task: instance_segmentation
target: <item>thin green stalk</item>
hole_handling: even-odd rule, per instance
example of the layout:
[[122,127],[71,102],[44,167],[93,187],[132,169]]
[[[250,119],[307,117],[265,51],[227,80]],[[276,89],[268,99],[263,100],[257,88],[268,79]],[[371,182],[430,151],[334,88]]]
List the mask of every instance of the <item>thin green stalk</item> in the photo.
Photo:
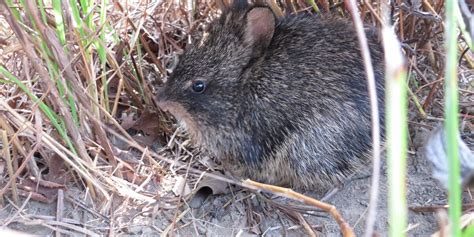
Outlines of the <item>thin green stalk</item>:
[[[61,97],[64,98],[65,92],[65,87],[59,78],[60,78],[60,72],[58,64],[55,62],[50,60],[50,58],[54,58],[50,49],[47,44],[47,41],[41,38],[44,34],[38,34],[39,36],[38,40],[40,43],[40,50],[42,54],[42,58],[45,59],[49,74],[51,79],[55,81],[57,87]],[[76,125],[79,125],[79,121],[74,99],[71,93],[67,93],[67,99],[64,99],[66,103],[69,107],[71,111],[72,117]],[[32,17],[28,15],[33,26],[36,30],[38,32],[35,22]],[[44,7],[39,9],[42,15],[47,15],[44,11]],[[24,0],[21,0],[24,8],[27,9]]]
[[317,13],[320,13],[320,10],[318,6],[317,5],[314,0],[308,0],[308,3],[312,6],[313,10]]
[[450,0],[446,0],[445,4],[446,18],[445,27],[446,52],[445,89],[445,116],[446,120],[445,124],[447,136],[447,151],[449,159],[449,175],[448,179],[449,185],[448,189],[449,195],[448,201],[449,205],[448,211],[451,227],[451,236],[461,236],[460,222],[461,208],[460,163],[459,165],[458,151],[458,113],[457,68],[457,37],[456,26],[455,5],[458,1]]
[[415,105],[418,110],[418,111],[422,117],[422,118],[426,118],[427,117],[426,113],[423,108],[415,94],[412,91],[408,84],[406,84],[406,87],[408,91],[410,97],[415,104]]
[[[79,0],[79,6],[77,1],[70,0],[70,3],[73,21],[73,25],[80,35],[81,41],[77,42],[81,45],[78,46],[83,49],[82,54],[83,52],[84,63],[90,66],[93,59],[93,54],[91,45],[93,45],[100,50],[100,44],[99,40],[92,38],[90,34],[95,34],[95,24],[93,21],[93,12],[92,12],[94,1],[92,0]],[[87,86],[86,84],[87,91],[90,96],[94,101],[92,105],[92,113],[98,116],[99,112],[99,108],[95,105],[99,103],[97,84],[96,79],[92,75],[96,75],[96,73],[92,71],[90,76],[87,77]],[[106,58],[99,52],[99,58],[101,59]],[[101,66],[105,67],[105,63],[101,60]],[[105,54],[106,50],[102,48],[102,54]],[[105,15],[101,16],[105,22]],[[82,12],[82,17],[80,13],[80,12]]]
[[108,89],[106,73],[107,69],[106,68],[107,57],[106,59],[107,54],[105,46],[107,30],[106,19],[107,14],[106,9],[109,0],[101,0],[100,11],[99,21],[101,28],[99,37],[99,41],[96,45],[100,61],[101,61],[101,72],[102,70],[101,78],[103,91],[102,96],[102,104],[108,112],[110,111]]
[[[87,35],[82,27],[83,27],[84,23],[82,20],[80,12],[78,6],[77,1],[73,0],[69,0],[69,5],[71,10],[72,20],[71,18],[72,26],[78,32],[81,39],[82,40],[78,41],[79,47],[81,47],[85,45],[89,45],[89,43]],[[79,124],[79,119],[74,116],[78,113],[75,107],[71,107],[71,111],[73,114],[74,123]],[[71,97],[69,98],[68,98],[70,103],[74,103],[74,99]],[[87,59],[87,55],[89,55],[88,51],[86,50],[85,49],[84,55]]]
[[10,9],[12,13],[16,20],[19,20],[17,21],[22,22],[21,19],[20,13],[19,13],[18,9],[14,7],[12,0],[6,0],[6,2]]
[[60,42],[63,46],[66,44],[65,29],[61,6],[61,1],[59,0],[53,0],[52,3],[53,8],[54,16],[56,27],[56,33]]
[[[61,97],[62,98],[64,98],[65,92],[65,86],[60,79],[60,72],[59,67],[56,62],[50,60],[50,57],[47,56],[50,54],[50,51],[46,44],[44,40],[41,40],[40,49],[41,47],[42,58],[45,59],[46,65],[47,66],[50,78],[55,81],[56,85],[56,86]],[[73,95],[71,93],[67,93],[67,99],[68,100],[64,99],[66,104],[68,105],[70,110],[71,110],[71,114],[72,118],[76,125],[79,125],[79,119]],[[70,86],[67,88],[71,88]]]
[[91,9],[91,5],[93,4],[93,0],[81,0],[79,1],[82,9],[83,14],[85,17],[84,21],[86,25],[89,29],[92,29],[93,27],[92,15],[90,11]]
[[74,154],[77,154],[73,145],[63,125],[64,123],[60,117],[49,107],[28,89],[23,83],[7,70],[2,66],[0,64],[0,74],[2,74],[9,80],[14,83],[23,91],[28,95],[34,103],[38,103],[39,107],[50,121],[52,125],[53,125]]
[[[143,53],[141,49],[142,49],[140,40],[137,40],[135,46],[135,50],[137,55],[136,60],[138,60],[138,62],[135,62],[139,65],[140,64],[139,59],[140,61],[143,56]],[[143,96],[142,97],[146,99],[145,92],[143,86],[143,81],[140,81],[140,83],[137,83],[139,92],[139,94]],[[132,66],[133,70],[133,71],[135,78],[142,78],[141,76],[142,74],[138,71],[136,71],[141,69]],[[132,60],[133,55],[129,54],[132,52],[127,52],[126,55],[129,60],[130,60],[130,64],[132,64],[133,64],[133,58]]]
[[37,2],[38,4],[38,8],[41,14],[42,19],[44,23],[47,23],[47,18],[45,10],[44,2],[42,0],[38,0]]
[[463,233],[462,236],[465,237],[470,237],[474,236],[474,224],[472,224],[467,227],[466,228]]
[[388,190],[389,228],[389,236],[406,236],[407,218],[406,187],[406,168],[407,146],[407,133],[408,129],[407,120],[407,71],[405,66],[405,62],[401,53],[401,47],[391,27],[384,26],[383,32],[383,41],[386,54],[386,62],[391,62],[386,65],[386,89],[385,93],[386,113],[386,136],[388,168]]
[[70,8],[71,9],[72,21],[73,26],[79,33],[81,37],[81,40],[85,41],[81,43],[84,45],[88,45],[87,41],[85,40],[87,39],[86,34],[83,28],[83,21],[82,21],[79,9],[77,5],[77,1],[75,0],[69,0]]
[[[145,98],[146,102],[149,103],[148,97],[146,96],[145,89],[146,83],[143,77],[143,73],[142,68],[138,67],[137,68],[137,78],[141,78],[141,80],[139,84],[140,86],[140,92],[143,98]],[[144,54],[145,53],[141,50],[145,47],[142,47],[142,42],[139,40],[137,40],[136,45],[136,50],[137,56],[136,61],[137,65],[142,65],[142,61]]]

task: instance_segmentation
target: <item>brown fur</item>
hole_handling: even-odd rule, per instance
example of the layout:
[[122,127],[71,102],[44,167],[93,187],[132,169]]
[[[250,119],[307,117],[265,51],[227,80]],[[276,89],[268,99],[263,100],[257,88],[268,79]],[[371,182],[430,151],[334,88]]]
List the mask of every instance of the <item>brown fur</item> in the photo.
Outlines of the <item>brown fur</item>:
[[[249,178],[264,182],[295,188],[320,190],[341,181],[367,161],[371,146],[370,109],[364,69],[356,36],[351,22],[328,15],[319,17],[302,14],[276,19],[268,8],[261,6],[249,6],[242,4],[226,10],[220,19],[213,23],[209,35],[202,44],[189,45],[175,70],[158,94],[158,103],[163,109],[168,110],[184,123],[194,141],[223,161],[229,170],[243,178]],[[377,42],[371,38],[370,47],[374,64],[379,103],[383,104],[382,50]],[[199,81],[206,83],[205,91],[197,93],[193,91],[193,85]]]

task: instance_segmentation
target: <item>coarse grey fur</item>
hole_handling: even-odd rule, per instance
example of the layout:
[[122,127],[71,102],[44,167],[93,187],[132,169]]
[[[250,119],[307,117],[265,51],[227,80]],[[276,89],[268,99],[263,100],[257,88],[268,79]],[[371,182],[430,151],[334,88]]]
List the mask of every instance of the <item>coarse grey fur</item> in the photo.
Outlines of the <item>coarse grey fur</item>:
[[[447,190],[449,186],[449,182],[448,178],[449,174],[449,161],[447,139],[447,134],[442,124],[433,130],[428,137],[427,141],[424,148],[424,156],[431,162],[433,175],[443,186]],[[458,143],[458,156],[460,168],[460,183],[464,186],[474,187],[474,153],[472,153],[464,141],[459,137],[457,137]]]
[[[371,124],[369,100],[365,72],[356,34],[350,21],[329,15],[317,16],[306,14],[291,15],[277,20],[269,8],[262,6],[249,6],[244,4],[234,6],[226,10],[219,19],[212,23],[209,35],[202,43],[191,45],[186,49],[175,70],[158,93],[158,103],[161,108],[170,112],[185,125],[191,136],[192,140],[223,161],[229,171],[243,178],[299,189],[325,190],[331,185],[341,181],[362,165],[366,164],[371,150]],[[383,55],[381,47],[373,38],[369,38],[371,54],[374,64],[379,104],[383,106]],[[207,85],[202,93],[194,93],[192,84],[201,81]]]

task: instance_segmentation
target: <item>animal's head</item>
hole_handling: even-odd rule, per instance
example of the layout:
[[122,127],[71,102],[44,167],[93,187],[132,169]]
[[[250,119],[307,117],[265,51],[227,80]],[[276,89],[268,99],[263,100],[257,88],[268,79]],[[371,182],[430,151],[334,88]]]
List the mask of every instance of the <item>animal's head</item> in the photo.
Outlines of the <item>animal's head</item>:
[[168,111],[181,121],[192,135],[199,136],[203,129],[214,128],[219,130],[231,128],[241,113],[241,105],[253,98],[245,98],[250,89],[246,79],[248,77],[247,68],[261,59],[271,40],[275,29],[275,18],[270,8],[235,4],[235,5],[224,11],[221,17],[211,24],[208,37],[202,41],[188,46],[181,57],[179,63],[162,88],[158,88],[158,105],[164,110]]

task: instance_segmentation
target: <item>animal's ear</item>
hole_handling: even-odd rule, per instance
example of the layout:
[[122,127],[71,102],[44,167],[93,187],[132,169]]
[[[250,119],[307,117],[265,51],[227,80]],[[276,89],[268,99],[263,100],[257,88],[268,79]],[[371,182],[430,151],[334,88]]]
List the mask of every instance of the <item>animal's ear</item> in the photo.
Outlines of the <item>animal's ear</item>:
[[248,11],[246,15],[246,21],[244,33],[244,42],[254,49],[254,56],[256,57],[260,56],[270,43],[274,33],[275,29],[275,17],[273,13],[270,8],[266,7],[255,7]]

